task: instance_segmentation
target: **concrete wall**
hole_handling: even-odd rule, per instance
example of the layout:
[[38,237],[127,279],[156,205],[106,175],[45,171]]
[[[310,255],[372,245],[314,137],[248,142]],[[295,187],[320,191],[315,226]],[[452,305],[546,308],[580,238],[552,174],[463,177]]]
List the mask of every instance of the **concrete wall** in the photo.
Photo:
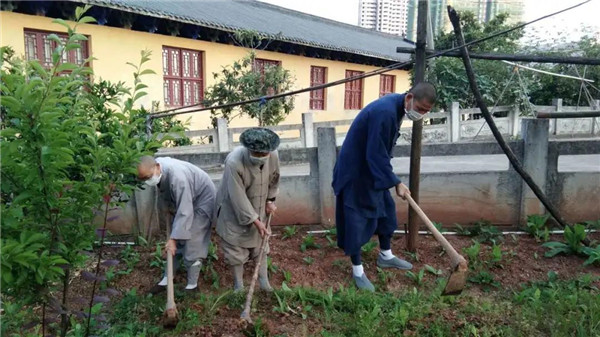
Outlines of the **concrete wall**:
[[[513,227],[523,222],[528,214],[545,212],[514,169],[510,166],[507,170],[462,172],[421,173],[420,193],[421,206],[431,219],[449,226],[455,223],[465,225],[480,220],[488,220],[497,225]],[[558,172],[558,159],[560,155],[579,155],[600,154],[600,139],[576,140],[548,140],[548,121],[528,119],[523,121],[525,140],[508,142],[511,148],[562,215],[569,223],[600,219],[600,160],[597,170],[585,172]],[[309,163],[310,173],[282,176],[277,216],[273,220],[275,225],[292,224],[334,224],[334,198],[330,183],[332,170],[339,148],[335,146],[332,128],[318,129],[319,139],[318,148],[280,150],[282,166]],[[135,194],[135,200],[128,204],[125,210],[112,211],[109,217],[113,220],[109,227],[131,228],[130,222],[134,222],[139,231],[146,234],[148,225],[157,230],[157,215],[153,205],[153,190],[149,189]],[[503,154],[496,142],[453,143],[423,145],[422,156],[466,156]],[[171,153],[172,157],[183,159],[202,167],[210,167],[221,164],[226,153],[212,154],[183,154]],[[396,199],[399,225],[407,222],[407,202]],[[394,148],[394,157],[407,157],[410,153],[410,147],[404,145]],[[402,174],[398,176],[404,183],[409,183],[407,174]],[[213,180],[219,186],[220,175]],[[117,229],[112,232],[127,232]]]

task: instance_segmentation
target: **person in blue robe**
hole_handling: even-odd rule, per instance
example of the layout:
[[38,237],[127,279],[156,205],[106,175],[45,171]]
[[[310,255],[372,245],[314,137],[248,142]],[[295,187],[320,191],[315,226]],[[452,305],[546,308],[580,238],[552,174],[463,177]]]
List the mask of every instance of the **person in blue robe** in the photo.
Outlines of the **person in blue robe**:
[[397,227],[395,204],[389,190],[395,187],[396,194],[403,199],[411,192],[394,173],[391,163],[392,151],[398,138],[401,121],[405,116],[412,121],[420,120],[430,110],[436,99],[436,91],[433,85],[422,81],[404,94],[392,93],[379,98],[362,109],[353,122],[342,145],[334,170],[332,187],[336,196],[336,217],[337,243],[351,259],[354,279],[358,288],[374,292],[374,287],[365,274],[361,260],[361,247],[369,241],[373,235],[378,234],[380,249],[376,264],[382,268],[412,269],[412,265],[408,262],[398,258],[391,251],[391,238]]

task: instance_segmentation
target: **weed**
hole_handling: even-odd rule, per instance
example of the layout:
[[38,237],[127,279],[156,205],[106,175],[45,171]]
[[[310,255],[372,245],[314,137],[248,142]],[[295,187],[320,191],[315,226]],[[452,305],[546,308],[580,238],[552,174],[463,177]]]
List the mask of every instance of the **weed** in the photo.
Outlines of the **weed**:
[[490,261],[492,266],[497,267],[502,267],[501,263],[504,255],[499,245],[494,245],[492,248],[491,255],[491,259]]
[[152,255],[152,259],[150,263],[150,267],[154,267],[159,268],[162,270],[164,266],[164,261],[162,255],[162,249],[163,243],[157,243],[155,252]]
[[523,229],[528,233],[535,237],[536,241],[547,241],[549,237],[549,230],[546,225],[548,218],[549,220],[549,215],[528,215],[527,220],[526,227]]
[[308,234],[308,235],[304,237],[303,241],[300,248],[302,252],[304,252],[308,249],[317,249],[321,248],[320,245],[316,243],[315,238],[312,234]]
[[597,221],[585,221],[584,224],[588,229],[593,229],[600,230],[600,220],[595,220]]
[[557,242],[545,242],[542,246],[550,249],[545,254],[546,257],[552,257],[559,254],[571,255],[576,254],[582,254],[584,246],[581,241],[585,239],[586,235],[585,228],[582,224],[577,224],[572,227],[566,227],[564,233],[564,238],[567,243]]
[[286,226],[284,229],[282,237],[283,240],[291,238],[295,235],[297,234],[297,227],[295,226]]
[[208,248],[208,253],[204,263],[202,266],[202,270],[204,275],[204,280],[210,280],[214,289],[219,289],[220,285],[220,279],[219,275],[215,269],[214,266],[218,258],[218,253],[217,255],[218,248],[215,243],[211,242]]
[[325,237],[328,242],[328,246],[333,248],[337,247],[337,243],[336,241],[331,235],[327,234]]
[[267,261],[268,271],[273,274],[277,273],[279,269],[279,267],[275,264],[273,262],[271,257],[269,256],[267,256]]
[[500,283],[494,279],[493,275],[489,272],[484,270],[479,271],[479,272],[468,278],[468,281],[474,283],[484,286],[484,290],[489,290],[488,286],[492,286],[498,288],[500,285]]
[[468,258],[471,265],[473,265],[479,262],[479,255],[481,248],[481,244],[478,242],[474,241],[473,245],[463,248],[463,251]]
[[434,275],[440,275],[444,272],[442,270],[438,269],[435,268],[427,264],[425,265],[425,269],[428,273],[429,272]]
[[393,277],[393,273],[389,271],[383,269],[379,267],[377,267],[378,279],[382,285],[383,285],[387,284],[389,279],[392,277]]
[[405,273],[407,277],[408,277],[418,286],[419,286],[423,283],[424,277],[425,269],[422,269],[417,273],[410,271],[408,271]]
[[133,249],[131,245],[127,245],[121,253],[121,260],[126,266],[126,270],[120,270],[115,273],[118,275],[127,275],[131,273],[136,265],[140,260],[140,256],[138,252]]
[[303,261],[308,265],[309,265],[313,264],[314,260],[315,259],[309,256],[305,257],[304,256]]
[[584,265],[589,265],[593,264],[600,265],[600,245],[598,245],[594,248],[588,247],[584,247],[583,252],[584,254],[588,256],[588,258],[584,263]]
[[361,251],[367,255],[370,255],[374,250],[377,246],[377,242],[375,241],[370,241],[361,247]]
[[496,227],[491,225],[489,221],[482,220],[475,222],[470,228],[463,228],[460,224],[455,224],[456,232],[461,235],[473,237],[477,241],[481,243],[488,243],[496,244],[502,241],[503,239],[501,231]]
[[347,260],[343,259],[337,259],[333,261],[332,264],[333,267],[336,267],[342,270],[346,270],[348,268],[348,264]]
[[404,251],[405,254],[410,257],[413,261],[417,262],[421,261],[419,259],[419,256],[417,252],[414,252]]

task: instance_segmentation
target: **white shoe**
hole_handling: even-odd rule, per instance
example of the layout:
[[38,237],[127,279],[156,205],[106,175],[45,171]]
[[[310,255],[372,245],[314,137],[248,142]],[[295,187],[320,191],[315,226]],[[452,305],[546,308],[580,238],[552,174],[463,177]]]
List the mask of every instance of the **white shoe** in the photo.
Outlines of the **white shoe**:
[[160,286],[167,286],[167,278],[166,276],[157,284]]
[[193,290],[197,288],[197,284],[187,284],[185,288],[185,290]]

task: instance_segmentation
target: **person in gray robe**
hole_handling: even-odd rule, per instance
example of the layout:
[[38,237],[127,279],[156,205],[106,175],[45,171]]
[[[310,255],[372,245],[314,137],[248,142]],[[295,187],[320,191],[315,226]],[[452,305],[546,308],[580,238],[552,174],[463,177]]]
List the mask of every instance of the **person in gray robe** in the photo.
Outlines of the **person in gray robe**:
[[[166,245],[166,253],[175,255],[175,263],[174,270],[178,269],[181,257],[187,270],[187,281],[186,290],[196,290],[203,259],[207,257],[211,231],[211,223],[215,205],[216,189],[214,184],[206,172],[192,164],[187,162],[168,157],[154,158],[150,156],[143,156],[137,168],[138,178],[150,186],[156,186],[160,197],[173,216],[170,237]],[[155,293],[164,290],[167,283],[166,270],[163,279],[150,292]]]
[[[243,290],[243,266],[250,259],[257,260],[262,239],[268,232],[266,216],[276,210],[275,202],[278,191],[280,173],[278,154],[276,150],[280,142],[279,137],[272,131],[265,128],[251,128],[241,134],[240,141],[243,146],[235,149],[228,155],[225,161],[223,177],[217,193],[216,212],[216,230],[221,239],[221,248],[226,261],[230,266],[233,274],[235,291]],[[268,278],[267,263],[268,245],[259,269],[259,283],[261,290],[272,291]]]

